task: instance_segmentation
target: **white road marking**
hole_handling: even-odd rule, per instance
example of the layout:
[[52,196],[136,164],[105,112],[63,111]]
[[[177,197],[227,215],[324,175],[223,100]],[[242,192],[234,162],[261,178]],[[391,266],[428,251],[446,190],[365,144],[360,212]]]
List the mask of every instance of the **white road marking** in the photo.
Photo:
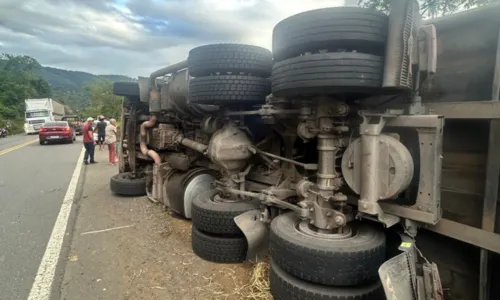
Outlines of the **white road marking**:
[[66,193],[63,201],[47,246],[29,295],[27,300],[49,300],[51,295],[51,291],[55,273],[68,223],[71,210],[74,200],[75,194],[79,179],[83,162],[84,149],[82,149]]
[[92,234],[106,232],[121,229],[132,227],[135,225],[132,225],[134,224],[130,225],[115,227],[101,230],[91,231],[90,231],[82,233],[80,234],[83,235]]

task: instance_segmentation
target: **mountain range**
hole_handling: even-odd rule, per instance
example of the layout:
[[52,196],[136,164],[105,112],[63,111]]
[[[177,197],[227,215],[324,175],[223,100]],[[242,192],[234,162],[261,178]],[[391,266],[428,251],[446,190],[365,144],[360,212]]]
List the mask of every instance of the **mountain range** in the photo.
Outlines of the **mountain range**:
[[78,71],[73,71],[60,69],[49,67],[42,66],[42,67],[38,72],[44,79],[48,81],[51,86],[53,90],[73,90],[78,89],[82,87],[86,84],[99,79],[107,79],[113,81],[132,81],[133,79],[129,77],[121,75],[96,75],[84,72]]

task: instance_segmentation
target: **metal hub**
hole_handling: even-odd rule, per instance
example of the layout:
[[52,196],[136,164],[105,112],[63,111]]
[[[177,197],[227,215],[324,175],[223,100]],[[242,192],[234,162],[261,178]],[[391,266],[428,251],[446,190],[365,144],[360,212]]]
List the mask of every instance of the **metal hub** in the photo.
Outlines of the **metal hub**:
[[216,194],[210,199],[214,202],[219,203],[229,203],[242,202],[246,202],[246,200],[243,200],[237,197],[234,198],[236,199],[222,198],[220,194]]
[[[342,232],[333,232],[335,231],[327,232],[326,231],[322,232],[318,231],[318,229],[311,225],[310,225],[308,221],[301,221],[298,225],[297,229],[300,233],[314,237],[324,239],[335,239],[333,240],[346,239],[353,237],[352,229],[348,226],[342,227]],[[337,230],[341,230],[340,228]]]

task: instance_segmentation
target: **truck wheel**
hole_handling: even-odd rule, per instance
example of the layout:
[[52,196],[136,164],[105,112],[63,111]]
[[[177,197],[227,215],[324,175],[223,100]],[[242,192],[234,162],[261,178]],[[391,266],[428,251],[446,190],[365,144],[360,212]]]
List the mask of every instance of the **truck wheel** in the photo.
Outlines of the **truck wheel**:
[[371,93],[381,89],[384,63],[383,57],[368,54],[348,52],[333,52],[331,53],[324,53],[301,56],[282,61],[274,64],[272,78],[272,90],[273,94],[279,97],[313,94],[332,94],[348,92],[365,93]]
[[309,52],[315,52],[321,49],[327,49],[331,51],[336,51],[339,49],[356,50],[360,52],[380,55],[384,55],[388,31],[388,16],[373,9],[349,7],[333,7],[308,11],[294,15],[281,21],[274,27],[273,34],[273,53],[275,61],[279,61],[293,57],[298,56],[302,53]]
[[208,234],[201,231],[194,226],[192,226],[192,244],[193,252],[202,259],[213,262],[224,263],[237,263],[242,262],[246,259],[247,249],[247,243],[245,237],[224,237]]
[[256,76],[269,77],[271,73],[272,63],[272,55],[270,51],[264,48],[250,45],[240,44],[211,44],[198,47],[190,50],[188,58],[189,74],[194,77],[205,76],[215,73],[225,74],[226,73],[242,73],[251,74]]
[[378,280],[374,283],[362,286],[354,287],[334,287],[315,284],[300,280],[287,273],[272,260],[270,261],[270,291],[275,300],[305,299],[310,300],[381,300],[385,298],[382,286]]
[[110,188],[112,192],[118,195],[129,196],[142,196],[146,194],[146,177],[137,178],[131,177],[131,173],[119,173],[110,178]]
[[255,104],[265,103],[265,98],[271,92],[269,79],[251,76],[235,75],[217,75],[213,76],[200,77],[192,79],[189,84],[189,90],[188,101],[192,103],[214,105]]
[[253,201],[249,202],[222,202],[214,201],[214,197],[217,192],[212,190],[200,194],[193,200],[192,207],[192,219],[193,225],[203,232],[214,234],[229,236],[243,236],[243,234],[234,221],[234,217],[235,217],[247,211],[254,209],[258,207],[258,202]]
[[132,82],[123,81],[119,82],[114,82],[113,87],[113,93],[116,95],[126,97],[139,97],[140,95],[139,88],[139,84],[136,82]]
[[303,225],[308,223],[299,219],[293,212],[277,216],[271,223],[270,244],[270,254],[276,264],[295,277],[309,282],[334,286],[354,286],[376,281],[378,277],[378,269],[385,260],[385,237],[384,232],[363,224],[352,229],[353,233],[351,237],[343,237],[317,233],[308,226],[304,229]]

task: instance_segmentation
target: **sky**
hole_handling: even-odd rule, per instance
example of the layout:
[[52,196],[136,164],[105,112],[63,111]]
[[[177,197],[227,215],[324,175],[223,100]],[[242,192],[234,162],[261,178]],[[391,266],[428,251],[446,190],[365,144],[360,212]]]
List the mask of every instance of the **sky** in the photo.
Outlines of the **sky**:
[[120,74],[132,77],[147,76],[155,70],[186,59],[190,49],[200,45],[215,43],[244,43],[256,45],[271,49],[272,27],[284,18],[303,11],[319,8],[343,5],[345,0],[141,0],[0,0],[0,53],[20,54],[32,56],[43,65],[64,69],[89,72],[95,74]]

